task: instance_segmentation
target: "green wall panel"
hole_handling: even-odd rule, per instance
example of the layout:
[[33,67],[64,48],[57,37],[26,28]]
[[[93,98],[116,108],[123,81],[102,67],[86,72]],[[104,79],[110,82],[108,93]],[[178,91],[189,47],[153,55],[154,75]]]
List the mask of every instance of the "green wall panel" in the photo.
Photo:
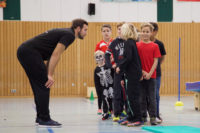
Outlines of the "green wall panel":
[[20,6],[20,0],[8,0],[6,1],[7,5],[6,8],[3,9],[3,19],[6,20],[20,20],[21,19]]
[[169,22],[173,21],[173,0],[158,0],[157,3],[157,21],[160,22]]

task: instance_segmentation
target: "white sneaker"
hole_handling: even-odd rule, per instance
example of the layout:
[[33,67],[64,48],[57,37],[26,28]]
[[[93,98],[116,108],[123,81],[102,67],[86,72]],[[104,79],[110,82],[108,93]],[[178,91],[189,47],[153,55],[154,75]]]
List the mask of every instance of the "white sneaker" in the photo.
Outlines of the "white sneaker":
[[163,120],[161,119],[163,118],[157,117],[156,118],[156,122],[159,124],[161,124]]

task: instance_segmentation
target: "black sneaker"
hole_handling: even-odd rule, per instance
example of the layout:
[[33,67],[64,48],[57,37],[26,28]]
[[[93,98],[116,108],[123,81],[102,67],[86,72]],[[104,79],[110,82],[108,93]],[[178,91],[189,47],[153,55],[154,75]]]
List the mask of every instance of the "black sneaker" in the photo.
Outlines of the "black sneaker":
[[38,121],[37,120],[36,118],[37,123],[38,122],[38,126],[41,127],[50,127],[54,128],[52,127],[58,128],[62,126],[63,125],[51,119],[48,121],[44,121],[40,119],[38,119]]
[[102,120],[106,120],[109,119],[109,115],[110,114],[106,113],[104,114],[103,115]]
[[35,121],[35,125],[38,125],[39,123],[39,118],[37,117]]

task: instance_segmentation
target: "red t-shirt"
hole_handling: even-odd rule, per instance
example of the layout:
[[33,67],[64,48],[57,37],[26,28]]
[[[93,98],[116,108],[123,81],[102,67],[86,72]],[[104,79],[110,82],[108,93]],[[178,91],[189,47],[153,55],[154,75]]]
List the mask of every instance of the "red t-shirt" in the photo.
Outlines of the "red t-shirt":
[[[104,40],[101,41],[96,45],[95,52],[98,50],[100,50],[104,52],[105,53],[108,48],[108,47],[112,41],[112,40],[111,38],[109,42],[105,42]],[[114,61],[110,62],[112,63],[112,65],[116,63]],[[111,55],[112,57],[113,59],[113,54]]]
[[[149,73],[152,67],[154,62],[154,58],[158,58],[161,57],[160,51],[158,46],[157,44],[152,42],[148,43],[145,43],[141,41],[142,42],[137,42],[137,47],[141,62],[142,67],[142,71],[143,70]],[[156,78],[156,68],[151,77],[152,78]]]
[[112,38],[109,42],[105,42],[104,40],[101,41],[96,45],[95,52],[98,50],[100,50],[104,52],[105,53],[108,47],[112,41]]

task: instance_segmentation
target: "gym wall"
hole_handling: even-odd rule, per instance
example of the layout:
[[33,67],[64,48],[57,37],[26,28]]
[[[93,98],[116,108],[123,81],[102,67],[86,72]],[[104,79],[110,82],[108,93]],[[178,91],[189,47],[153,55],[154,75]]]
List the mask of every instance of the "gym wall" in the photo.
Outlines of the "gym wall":
[[[200,51],[199,53],[200,45],[200,23],[159,23],[159,31],[158,38],[164,42],[167,53],[164,63],[162,65],[162,74],[161,95],[177,95],[178,91],[178,53],[179,37],[181,37],[181,95],[189,95],[193,93],[185,91],[185,82],[199,81],[200,77]],[[16,55],[17,48],[22,42],[40,33],[52,28],[65,27],[69,27],[71,23],[67,22],[36,22],[14,21],[0,21],[0,91],[0,96],[3,97],[21,97],[32,96],[32,92],[27,78],[24,71],[18,61]],[[93,79],[93,71],[96,65],[93,57],[95,46],[102,38],[100,29],[102,24],[107,22],[90,22],[88,34],[84,40],[77,40],[65,51],[55,71],[55,83],[51,91],[51,95],[60,97],[65,96],[86,96],[88,86],[94,86]],[[113,38],[116,38],[116,23],[110,23],[113,29]],[[140,27],[140,23],[134,23],[136,27]],[[16,89],[16,93],[11,92],[12,89]]]

